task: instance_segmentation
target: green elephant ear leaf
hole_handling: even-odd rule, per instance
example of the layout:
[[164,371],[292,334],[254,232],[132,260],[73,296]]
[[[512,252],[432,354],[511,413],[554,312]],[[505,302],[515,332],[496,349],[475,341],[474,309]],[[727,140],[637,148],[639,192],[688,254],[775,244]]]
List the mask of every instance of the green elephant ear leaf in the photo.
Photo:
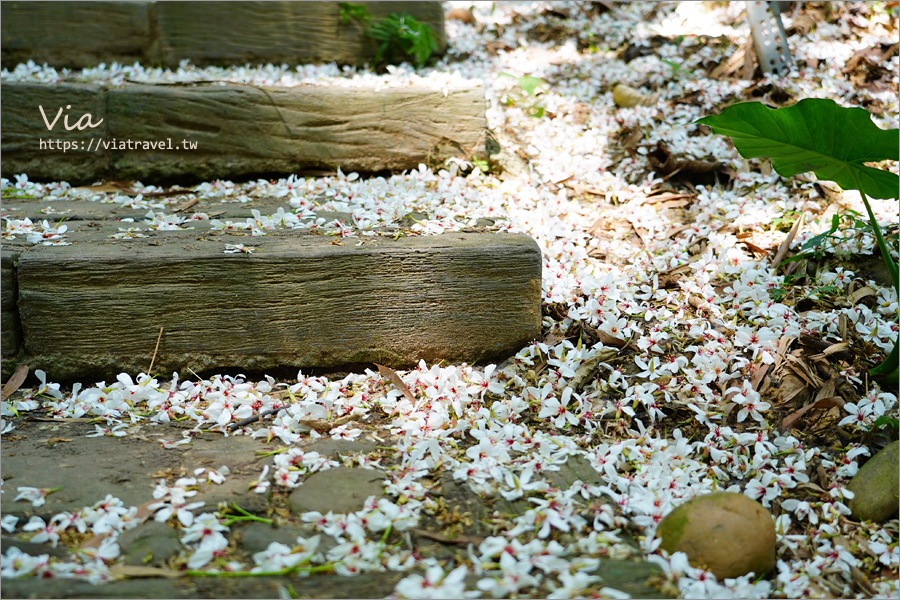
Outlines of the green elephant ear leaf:
[[746,158],[770,158],[775,171],[784,177],[789,177],[812,170],[819,179],[833,181],[845,190],[858,190],[873,198],[882,199],[898,198],[900,178],[892,173],[867,166],[863,163],[898,159],[900,144],[900,129],[884,130],[875,125],[868,112],[863,109],[842,107],[829,99],[804,99],[789,107],[773,109],[757,102],[738,103],[725,108],[720,114],[701,118],[696,122],[710,127],[714,133],[730,136],[739,153]]

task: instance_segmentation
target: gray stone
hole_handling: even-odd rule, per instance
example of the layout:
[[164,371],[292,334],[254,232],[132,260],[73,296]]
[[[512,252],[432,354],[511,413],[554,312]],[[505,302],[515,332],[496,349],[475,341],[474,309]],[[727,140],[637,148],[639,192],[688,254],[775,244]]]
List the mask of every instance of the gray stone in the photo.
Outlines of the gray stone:
[[321,438],[314,441],[304,447],[304,451],[314,451],[331,459],[339,459],[340,457],[355,454],[367,454],[376,450],[379,443],[370,438],[361,437],[353,440],[326,438]]
[[172,558],[178,555],[184,548],[179,538],[179,531],[165,523],[160,523],[153,520],[149,520],[133,529],[123,532],[117,540],[124,556],[124,563],[130,565],[143,565],[157,567],[163,567]]
[[661,585],[665,578],[663,571],[657,564],[643,561],[600,559],[598,568],[593,574],[602,577],[598,586],[609,587],[629,594],[633,598],[643,598],[652,599],[677,597],[677,587],[668,594],[661,589]]
[[[2,598],[86,598],[101,599],[150,598],[167,599],[204,597],[195,595],[188,581],[176,579],[154,578],[128,579],[97,585],[89,582],[63,578],[48,579],[20,578],[2,580]],[[250,596],[252,595],[237,596],[247,598],[277,598],[277,587],[273,586],[274,591],[266,595]],[[215,597],[221,598],[230,596],[217,595],[205,597]]]
[[[267,549],[272,542],[276,542],[292,547],[297,545],[297,537],[310,538],[318,534],[316,530],[312,525],[301,525],[287,524],[276,526],[260,522],[249,522],[237,529],[234,525],[232,529],[239,538],[239,546],[251,555]],[[332,547],[335,543],[331,537],[322,535],[320,539],[319,551],[327,550],[324,546]]]
[[898,514],[898,488],[900,484],[900,442],[894,441],[876,454],[865,463],[851,480],[847,487],[855,495],[848,504],[853,518],[863,521],[882,522]]
[[497,494],[483,496],[474,492],[466,482],[454,479],[451,473],[445,471],[441,473],[440,486],[433,493],[442,498],[448,514],[457,514],[467,518],[466,523],[465,534],[469,535],[486,536],[494,534],[491,524],[496,517],[508,521],[517,516],[521,515],[534,506],[525,497],[510,501]]
[[[260,441],[246,436],[223,436],[219,434],[203,434],[192,437],[192,443],[169,449],[161,447],[159,440],[175,441],[181,438],[182,429],[172,425],[143,425],[140,430],[121,438],[107,436],[88,438],[86,434],[95,433],[94,425],[81,423],[46,422],[26,421],[15,431],[16,437],[5,437],[1,446],[3,475],[7,492],[0,496],[2,513],[23,516],[34,514],[47,518],[62,511],[75,512],[104,499],[107,493],[117,497],[127,506],[136,506],[153,501],[152,493],[158,479],[192,475],[195,468],[217,469],[226,464],[231,471],[222,485],[200,480],[198,494],[191,500],[206,502],[195,513],[214,510],[220,502],[235,503],[251,513],[265,514],[268,497],[248,491],[248,484],[258,477],[265,463],[271,464],[273,459],[256,460],[255,451],[266,447]],[[43,506],[35,507],[29,502],[14,500],[18,486],[60,489],[48,495]]]
[[375,469],[339,467],[317,472],[307,478],[300,487],[294,490],[289,497],[290,509],[296,515],[310,511],[317,511],[324,514],[330,511],[334,513],[351,513],[362,509],[369,496],[381,497],[384,492],[384,473]]
[[584,455],[573,455],[568,458],[567,462],[561,465],[559,471],[546,470],[542,473],[542,477],[551,485],[561,490],[567,490],[577,481],[581,481],[588,484],[595,485],[599,483],[600,479],[599,475],[590,462]]
[[[55,558],[66,559],[68,555],[66,547],[59,543],[56,547],[46,544],[35,543],[9,536],[3,535],[0,539],[0,552],[5,554],[10,547],[15,547],[27,554],[34,556],[48,555]],[[21,527],[25,523],[21,522],[17,524]]]

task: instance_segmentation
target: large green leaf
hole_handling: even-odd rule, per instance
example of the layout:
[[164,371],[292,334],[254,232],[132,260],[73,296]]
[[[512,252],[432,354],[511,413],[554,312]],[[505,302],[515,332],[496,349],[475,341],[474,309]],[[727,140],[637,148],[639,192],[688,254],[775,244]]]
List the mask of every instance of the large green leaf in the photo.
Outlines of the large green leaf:
[[725,108],[719,115],[703,117],[696,122],[709,126],[714,133],[730,136],[740,154],[746,158],[770,158],[775,169],[781,176],[786,177],[813,170],[819,179],[834,181],[844,190],[861,188],[871,197],[881,199],[897,198],[900,179],[896,174],[866,166],[862,163],[898,159],[900,136],[897,129],[883,130],[874,124],[868,112],[860,108],[845,108],[828,99],[804,99],[789,107],[774,110],[758,102],[738,103]]

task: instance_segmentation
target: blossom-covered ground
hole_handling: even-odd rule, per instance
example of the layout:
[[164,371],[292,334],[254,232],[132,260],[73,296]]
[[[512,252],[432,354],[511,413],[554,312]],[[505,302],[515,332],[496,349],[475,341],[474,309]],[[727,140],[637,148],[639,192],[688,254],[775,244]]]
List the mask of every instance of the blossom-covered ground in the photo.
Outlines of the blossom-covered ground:
[[[864,214],[860,199],[806,175],[782,180],[765,161],[742,161],[728,140],[692,123],[732,102],[755,99],[780,107],[811,96],[867,108],[882,129],[899,126],[896,2],[793,3],[784,18],[795,66],[787,75],[740,79],[749,31],[740,2],[488,2],[472,4],[474,22],[447,21],[448,53],[431,68],[389,67],[387,74],[333,66],[156,69],[115,65],[71,73],[29,64],[2,73],[3,81],[237,81],[259,85],[404,83],[423,80],[440,87],[478,78],[484,87],[493,156],[433,165],[383,179],[354,174],[238,183],[218,181],[197,185],[183,196],[137,198],[57,183],[32,183],[25,174],[3,183],[3,194],[120,203],[153,211],[147,218],[162,227],[180,227],[184,218],[166,212],[193,195],[251,204],[256,197],[283,197],[279,213],[214,227],[243,227],[258,235],[277,227],[322,227],[335,236],[362,236],[415,210],[429,216],[412,227],[423,235],[461,229],[489,217],[495,229],[529,233],[543,249],[544,336],[501,365],[425,365],[399,374],[412,395],[406,395],[377,370],[330,378],[300,373],[295,381],[225,376],[163,379],[133,372],[110,384],[87,382],[63,390],[42,372],[42,385],[4,404],[3,434],[10,433],[23,413],[99,418],[96,435],[124,436],[160,422],[192,421],[197,431],[218,431],[263,409],[288,406],[275,417],[232,432],[292,445],[320,434],[346,439],[375,433],[394,449],[360,461],[387,470],[387,494],[352,515],[303,514],[302,519],[339,543],[322,554],[318,535],[290,547],[274,544],[246,565],[229,558],[225,516],[190,502],[198,479],[230,476],[212,471],[158,483],[151,506],[139,510],[110,499],[80,512],[24,522],[4,515],[3,530],[44,543],[75,532],[107,537],[75,562],[5,552],[1,576],[52,575],[106,581],[119,553],[115,536],[150,515],[181,528],[185,569],[226,571],[334,570],[339,573],[420,568],[397,584],[397,597],[622,597],[596,574],[597,556],[644,558],[659,564],[683,597],[896,597],[898,593],[898,521],[857,523],[849,517],[847,483],[862,462],[898,435],[882,416],[897,417],[896,389],[882,389],[866,375],[898,338],[896,291],[879,273],[874,239],[847,211]],[[712,490],[735,490],[761,502],[777,521],[777,567],[772,574],[721,581],[660,550],[655,527],[674,506]],[[471,546],[465,560],[419,557],[392,537],[441,510],[429,490],[444,471],[481,494],[528,502],[529,509],[495,524],[494,534]],[[337,464],[290,448],[257,478],[256,491],[283,493],[301,484],[305,475]],[[828,228],[835,213],[845,219],[812,260],[778,267],[771,260],[800,215],[805,219],[789,248],[793,251]],[[573,456],[585,457],[596,470],[596,479],[555,490],[543,477]],[[4,219],[3,238],[25,235],[35,243],[65,243],[65,230],[55,224]],[[896,254],[898,202],[872,202]],[[646,105],[620,109],[612,99],[615,84],[627,84],[648,98]],[[354,223],[316,222],[313,209],[351,213]],[[49,490],[4,489],[38,505]],[[667,159],[682,161],[680,171],[663,173]],[[826,396],[834,399],[798,415],[800,409]],[[324,434],[319,420],[341,421]],[[469,8],[469,2],[448,2],[445,9]]]

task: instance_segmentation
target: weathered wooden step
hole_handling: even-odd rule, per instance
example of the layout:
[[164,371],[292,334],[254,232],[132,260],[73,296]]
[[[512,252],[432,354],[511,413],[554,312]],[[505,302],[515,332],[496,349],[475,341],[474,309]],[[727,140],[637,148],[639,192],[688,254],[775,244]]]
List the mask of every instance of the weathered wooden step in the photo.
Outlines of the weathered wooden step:
[[264,88],[247,85],[128,85],[116,88],[84,84],[38,84],[9,82],[3,84],[2,123],[2,175],[10,180],[14,174],[25,173],[33,180],[63,180],[77,185],[103,179],[137,179],[149,184],[176,179],[198,181],[293,173],[307,169],[318,169],[371,172],[413,169],[423,162],[435,164],[450,156],[470,156],[484,152],[484,89],[474,84],[441,89],[421,85],[405,87],[341,87],[312,85]]
[[[238,236],[224,231],[150,231],[144,239],[111,240],[105,231],[79,233],[71,246],[4,247],[4,267],[15,265],[17,315],[21,318],[21,348],[16,356],[4,356],[4,373],[22,361],[59,379],[109,378],[121,371],[135,372],[148,370],[159,334],[163,330],[153,369],[155,373],[236,367],[256,371],[285,367],[332,367],[355,363],[378,362],[400,367],[412,365],[421,359],[475,362],[509,355],[540,335],[541,257],[537,244],[526,235],[496,233],[455,233],[418,237],[364,236],[341,238],[310,234],[302,230],[280,230],[262,237]],[[255,249],[252,254],[225,254],[225,245],[240,243]]]
[[[325,62],[359,65],[372,60],[377,47],[356,18],[342,19],[340,2],[241,1],[233,2],[92,2],[14,2],[0,4],[2,35],[2,62],[7,69],[29,60],[57,67],[83,68],[105,63],[140,63],[176,67],[185,58],[199,65],[218,65],[256,63],[291,64]],[[395,12],[410,15],[432,28],[441,53],[445,49],[444,16],[440,2],[380,2],[360,1],[375,22]]]

